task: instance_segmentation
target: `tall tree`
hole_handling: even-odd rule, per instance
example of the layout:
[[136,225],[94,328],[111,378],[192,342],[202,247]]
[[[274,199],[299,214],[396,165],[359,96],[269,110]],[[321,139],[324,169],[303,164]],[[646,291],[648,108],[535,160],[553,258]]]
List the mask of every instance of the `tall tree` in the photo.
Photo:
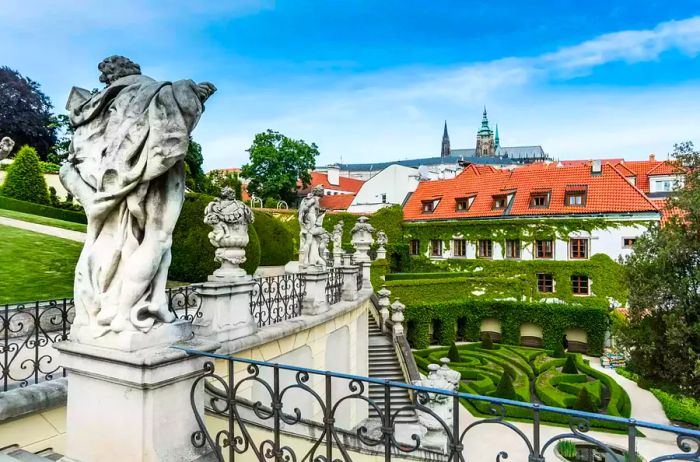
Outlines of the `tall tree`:
[[674,192],[668,202],[669,220],[661,227],[655,227],[635,242],[633,254],[624,261],[625,274],[630,289],[629,304],[629,325],[621,331],[621,343],[628,349],[630,356],[630,367],[648,380],[676,388],[681,392],[700,398],[700,152],[695,150],[692,143],[686,142],[675,146],[673,155],[677,166],[686,172],[684,185]]
[[264,199],[281,199],[292,205],[296,200],[296,191],[298,182],[301,181],[302,187],[306,187],[311,181],[310,173],[315,167],[315,159],[319,154],[318,148],[315,143],[308,144],[302,140],[295,140],[273,130],[269,130],[265,132],[256,134],[252,145],[248,151],[250,155],[250,162],[242,166],[241,176],[249,180],[248,187],[248,192]]
[[38,83],[22,75],[18,72],[8,67],[0,67],[0,137],[9,136],[14,140],[17,147],[27,145],[34,147],[41,159],[45,160],[51,148],[56,143],[56,127],[51,115],[52,105],[49,98],[41,91]]
[[206,192],[206,184],[207,179],[202,167],[203,163],[202,146],[191,138],[190,139],[188,150],[185,157],[186,185],[190,190],[197,192]]

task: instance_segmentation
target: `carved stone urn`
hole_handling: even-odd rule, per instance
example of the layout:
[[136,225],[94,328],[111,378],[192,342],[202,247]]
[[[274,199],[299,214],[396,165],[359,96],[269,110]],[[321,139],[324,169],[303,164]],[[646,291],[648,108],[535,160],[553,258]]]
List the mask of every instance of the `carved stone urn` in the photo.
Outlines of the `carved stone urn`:
[[216,282],[228,282],[246,277],[246,271],[239,266],[246,262],[245,248],[249,241],[248,234],[248,225],[254,221],[254,216],[250,208],[242,202],[235,199],[235,192],[230,188],[223,188],[221,196],[208,204],[205,210],[204,222],[211,226],[212,230],[208,235],[209,241],[215,248],[215,260],[222,265],[209,276],[209,281]]
[[355,249],[355,263],[370,262],[371,260],[368,253],[374,241],[372,234],[374,232],[374,228],[368,222],[368,218],[364,216],[360,217],[351,231],[351,243]]

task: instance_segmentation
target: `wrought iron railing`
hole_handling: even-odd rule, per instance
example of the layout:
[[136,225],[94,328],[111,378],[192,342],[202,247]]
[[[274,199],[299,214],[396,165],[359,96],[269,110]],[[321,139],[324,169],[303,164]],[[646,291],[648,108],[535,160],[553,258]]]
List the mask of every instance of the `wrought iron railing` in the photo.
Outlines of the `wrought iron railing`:
[[179,319],[188,320],[193,320],[202,317],[201,307],[202,303],[201,297],[199,293],[200,284],[192,284],[192,285],[170,288],[166,289],[166,293],[168,301],[169,310],[175,314]]
[[325,292],[327,304],[332,305],[338,303],[341,299],[342,290],[343,282],[343,276],[342,272],[340,268],[330,268],[328,272],[328,278]]
[[16,386],[23,387],[66,374],[58,365],[52,344],[67,339],[75,311],[73,299],[65,298],[64,299],[37,301],[14,305],[6,304],[0,308],[0,382],[2,392]]
[[300,274],[287,273],[282,275],[259,278],[255,278],[250,303],[251,314],[259,327],[270,325],[289,319],[301,316],[302,302],[305,291],[305,283],[303,278]]
[[[371,418],[353,427],[352,432],[357,440],[388,461],[399,455],[430,454],[419,434],[406,433],[406,427],[397,433],[401,416],[411,412],[420,414],[435,423],[444,440],[441,459],[451,461],[484,460],[483,454],[476,454],[472,448],[480,441],[474,429],[483,425],[493,425],[513,434],[522,444],[522,454],[510,454],[504,449],[492,447],[497,462],[510,458],[535,462],[545,462],[545,453],[550,454],[560,440],[576,440],[595,447],[612,462],[636,462],[638,453],[637,443],[642,431],[657,431],[668,436],[666,445],[655,450],[664,454],[650,458],[649,462],[675,460],[700,461],[700,431],[616,417],[509,400],[416,386],[403,383],[240,358],[185,349],[188,354],[208,357],[201,374],[193,383],[190,396],[193,412],[200,428],[192,436],[193,445],[200,448],[207,446],[219,460],[298,461],[351,461],[354,456],[342,441],[341,434],[348,431],[339,428],[338,421],[341,410],[354,402],[370,408],[379,416],[373,424]],[[620,426],[627,435],[614,435],[626,442],[626,457],[604,440],[612,437],[589,434],[591,423],[601,421]],[[195,399],[202,381],[208,386],[207,411],[225,418],[224,428],[213,435],[208,429],[199,403]],[[494,416],[463,423],[460,419],[461,400],[488,402]],[[293,435],[295,426],[315,417],[322,427],[319,431],[306,433],[306,440],[312,440],[309,447],[301,450],[288,439]],[[531,433],[505,419],[506,405],[526,409],[533,416]],[[543,413],[559,414],[569,420],[569,427],[548,427],[546,432],[542,431],[540,418]],[[416,397],[415,402],[398,406],[391,403],[394,389],[409,389]],[[451,411],[451,422],[426,404],[435,400],[444,402]],[[367,392],[370,384],[377,384],[384,390],[382,403],[375,401]],[[214,364],[216,359],[226,361],[227,366],[223,372],[217,371]],[[309,411],[302,410],[305,396],[310,402]],[[243,369],[236,367],[236,362],[245,365]],[[343,392],[339,392],[338,383],[342,384]]]

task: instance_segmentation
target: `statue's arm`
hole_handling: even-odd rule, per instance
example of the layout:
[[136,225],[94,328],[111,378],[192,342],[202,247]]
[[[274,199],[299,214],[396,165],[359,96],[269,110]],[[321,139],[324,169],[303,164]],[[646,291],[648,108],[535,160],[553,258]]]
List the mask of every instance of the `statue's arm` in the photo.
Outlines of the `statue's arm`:
[[85,182],[74,164],[70,162],[67,162],[62,165],[59,171],[59,178],[66,190],[74,196],[77,200],[86,210],[90,210],[92,204],[95,191],[89,184]]

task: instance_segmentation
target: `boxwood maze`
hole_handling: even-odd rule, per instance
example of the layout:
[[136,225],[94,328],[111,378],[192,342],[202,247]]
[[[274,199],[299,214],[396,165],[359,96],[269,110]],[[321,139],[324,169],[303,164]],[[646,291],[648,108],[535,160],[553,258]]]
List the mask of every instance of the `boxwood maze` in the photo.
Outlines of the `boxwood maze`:
[[[631,403],[628,395],[611,377],[590,367],[579,354],[568,354],[575,365],[576,373],[564,373],[566,358],[554,358],[551,350],[501,345],[494,345],[494,349],[486,349],[477,344],[458,346],[460,360],[451,362],[449,366],[462,375],[459,391],[479,395],[494,396],[521,401],[571,409],[576,408],[583,388],[587,390],[595,412],[620,417],[630,417]],[[420,369],[425,373],[430,362],[439,364],[440,358],[447,357],[449,348],[441,347],[415,351],[414,356]],[[463,400],[463,404],[475,415],[491,415],[490,404],[482,402]],[[532,410],[505,405],[505,416],[518,419],[532,419]],[[540,419],[547,422],[569,424],[569,417],[543,412]],[[595,421],[590,424],[600,428],[624,431],[624,427],[609,422]],[[512,384],[512,396],[501,396],[509,387],[500,387],[504,374],[508,375]]]

